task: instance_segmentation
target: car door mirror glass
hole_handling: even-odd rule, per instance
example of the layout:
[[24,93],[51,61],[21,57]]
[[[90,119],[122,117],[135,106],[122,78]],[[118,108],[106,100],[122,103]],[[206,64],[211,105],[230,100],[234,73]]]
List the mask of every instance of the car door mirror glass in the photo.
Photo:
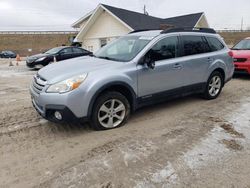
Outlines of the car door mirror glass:
[[151,50],[144,56],[143,61],[143,62],[146,66],[147,65],[148,68],[153,69],[155,68],[155,60],[154,60],[152,55],[152,51]]
[[155,68],[155,61],[151,60],[153,59],[148,59],[150,60],[146,61],[146,64],[148,68],[153,69]]

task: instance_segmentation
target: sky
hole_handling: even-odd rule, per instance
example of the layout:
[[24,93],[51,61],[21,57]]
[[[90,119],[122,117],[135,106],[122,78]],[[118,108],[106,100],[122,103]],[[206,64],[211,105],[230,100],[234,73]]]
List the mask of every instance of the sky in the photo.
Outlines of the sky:
[[92,0],[17,0],[0,0],[0,31],[7,30],[7,31],[16,30],[20,30],[24,31],[31,30],[67,31],[72,30],[71,25],[81,17],[96,8],[99,3],[101,3],[126,9],[139,12],[143,12],[143,6],[146,5],[147,12],[152,16],[166,18],[187,14],[200,12],[204,11],[210,26],[216,29],[240,29],[242,20],[243,18],[243,29],[250,29],[250,0],[170,0]]

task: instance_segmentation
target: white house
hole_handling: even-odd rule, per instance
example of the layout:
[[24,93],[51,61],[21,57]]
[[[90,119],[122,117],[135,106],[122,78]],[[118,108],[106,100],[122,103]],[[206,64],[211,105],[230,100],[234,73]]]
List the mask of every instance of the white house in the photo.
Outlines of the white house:
[[80,30],[78,34],[75,39],[75,42],[80,42],[84,48],[89,50],[93,52],[97,50],[101,47],[105,45],[109,42],[119,37],[135,30],[156,29],[161,29],[167,26],[178,27],[202,27],[206,28],[209,27],[206,17],[204,13],[199,13],[186,15],[164,19],[160,18],[154,17],[140,13],[127,10],[106,5],[100,3],[95,10],[89,13],[75,22],[72,26],[74,28],[79,28]]

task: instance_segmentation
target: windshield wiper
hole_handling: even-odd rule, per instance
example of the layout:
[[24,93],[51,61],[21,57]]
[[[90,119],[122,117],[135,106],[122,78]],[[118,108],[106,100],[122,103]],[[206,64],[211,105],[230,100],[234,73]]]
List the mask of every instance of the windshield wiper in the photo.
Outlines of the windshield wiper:
[[250,48],[241,48],[243,49],[236,48],[232,48],[232,50],[250,50]]
[[104,59],[110,60],[112,59],[106,56],[96,56],[99,58]]
[[112,58],[105,56],[95,56],[98,58],[109,60],[116,61],[121,61],[118,59]]

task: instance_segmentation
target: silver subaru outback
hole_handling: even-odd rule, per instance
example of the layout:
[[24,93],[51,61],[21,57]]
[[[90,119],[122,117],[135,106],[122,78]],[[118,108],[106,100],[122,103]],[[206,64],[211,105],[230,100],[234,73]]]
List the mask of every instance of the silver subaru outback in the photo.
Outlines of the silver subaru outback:
[[125,36],[118,39],[102,48],[92,56],[76,58],[52,64],[42,69],[35,75],[30,88],[33,106],[42,117],[54,122],[72,122],[78,120],[88,120],[95,130],[100,130],[116,128],[124,124],[127,120],[130,114],[140,107],[151,104],[160,102],[174,98],[196,93],[200,94],[206,99],[214,99],[219,96],[224,85],[232,78],[234,70],[232,55],[223,40],[213,29],[195,28],[190,29],[184,28],[175,28],[177,29],[142,31],[133,32]]

